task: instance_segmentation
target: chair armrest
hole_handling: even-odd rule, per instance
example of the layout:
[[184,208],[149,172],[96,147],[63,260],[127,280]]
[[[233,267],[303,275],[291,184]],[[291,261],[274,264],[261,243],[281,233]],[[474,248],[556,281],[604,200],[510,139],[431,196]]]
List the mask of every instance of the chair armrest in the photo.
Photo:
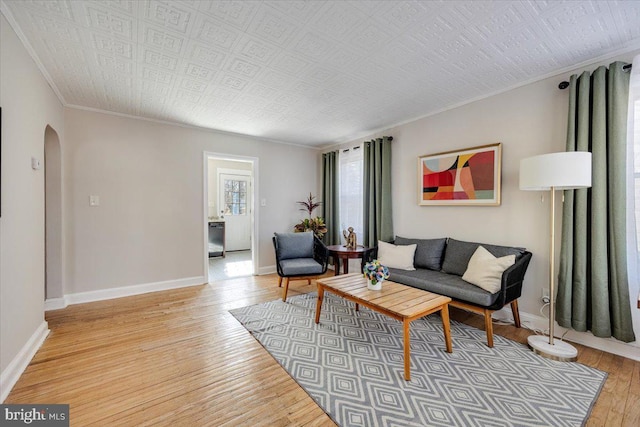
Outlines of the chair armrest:
[[361,272],[364,272],[364,267],[366,263],[376,259],[378,250],[378,249],[377,245],[376,247],[370,248],[364,252],[361,261]]
[[329,251],[328,249],[320,239],[314,236],[314,259],[323,266],[323,269],[325,272],[328,265]]
[[275,252],[276,260],[276,262],[277,274],[282,277],[284,274],[281,268],[280,264],[280,260],[278,244],[277,240],[275,236],[273,236],[272,239],[273,244]]
[[523,254],[513,265],[503,272],[502,279],[502,285],[503,289],[522,282],[524,278],[527,269],[532,256],[531,252],[524,252]]
[[371,261],[377,258],[378,250],[378,246],[371,248],[369,248],[368,252],[367,250],[363,256],[363,261],[367,262]]
[[503,272],[501,284],[500,296],[497,302],[499,302],[501,307],[510,302],[520,297],[524,278],[527,269],[533,253],[526,251],[516,262],[516,263]]

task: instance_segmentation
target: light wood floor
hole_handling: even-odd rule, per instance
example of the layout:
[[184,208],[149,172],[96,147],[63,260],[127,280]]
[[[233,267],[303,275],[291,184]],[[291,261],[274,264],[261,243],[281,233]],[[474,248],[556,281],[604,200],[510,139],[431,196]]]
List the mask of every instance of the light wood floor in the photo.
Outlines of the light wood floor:
[[[106,301],[71,306],[65,309],[46,313],[51,333],[4,403],[69,403],[71,426],[152,426],[257,426],[335,426],[329,418],[244,328],[229,314],[227,310],[273,300],[281,296],[275,275],[234,279],[218,283]],[[640,363],[579,345],[579,362],[609,372],[609,377],[588,421],[588,426],[640,426]],[[510,326],[495,325],[494,333],[524,343],[530,332]],[[482,329],[483,318],[452,308],[451,317]],[[302,281],[295,281],[290,287],[289,296],[316,290]]]

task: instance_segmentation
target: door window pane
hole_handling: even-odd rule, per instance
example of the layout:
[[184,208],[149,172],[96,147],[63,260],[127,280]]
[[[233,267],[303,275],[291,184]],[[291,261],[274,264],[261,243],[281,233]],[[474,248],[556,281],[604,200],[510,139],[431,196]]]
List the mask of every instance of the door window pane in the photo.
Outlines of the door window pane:
[[246,215],[247,211],[247,181],[242,181],[230,179],[225,179],[224,185],[225,193],[224,195],[225,205],[223,210],[225,215]]

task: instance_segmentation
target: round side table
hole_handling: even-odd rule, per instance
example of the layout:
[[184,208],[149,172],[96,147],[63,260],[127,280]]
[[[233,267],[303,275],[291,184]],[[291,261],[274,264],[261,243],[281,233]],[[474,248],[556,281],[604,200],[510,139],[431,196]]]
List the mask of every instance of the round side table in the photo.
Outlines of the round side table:
[[348,248],[343,245],[331,245],[327,247],[331,256],[333,256],[335,263],[335,275],[340,275],[340,264],[342,261],[343,267],[343,273],[347,274],[349,273],[348,269],[349,259],[362,259],[372,248],[361,246],[356,247],[358,248],[352,249]]

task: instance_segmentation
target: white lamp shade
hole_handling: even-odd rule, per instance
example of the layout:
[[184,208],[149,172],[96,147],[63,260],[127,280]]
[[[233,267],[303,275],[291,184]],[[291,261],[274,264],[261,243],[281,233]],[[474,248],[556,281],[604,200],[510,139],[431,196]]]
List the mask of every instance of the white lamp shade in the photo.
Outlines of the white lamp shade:
[[520,189],[533,191],[546,190],[553,188],[560,190],[570,189],[587,188],[591,187],[592,166],[592,157],[590,152],[577,152],[564,152],[545,154],[522,159],[520,163]]

